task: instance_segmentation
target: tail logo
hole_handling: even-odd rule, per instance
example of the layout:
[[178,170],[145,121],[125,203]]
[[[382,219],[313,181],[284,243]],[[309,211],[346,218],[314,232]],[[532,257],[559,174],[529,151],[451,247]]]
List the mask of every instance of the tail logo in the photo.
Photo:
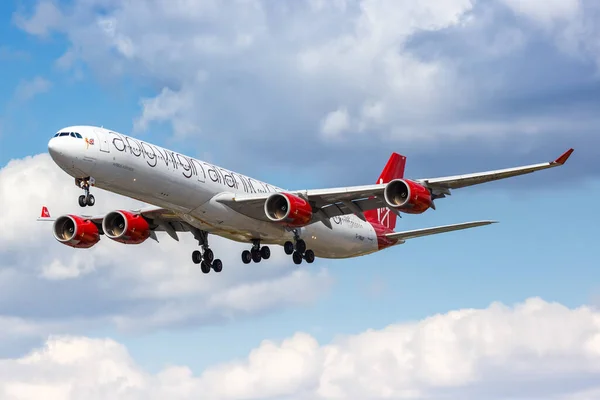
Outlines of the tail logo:
[[45,206],[42,207],[41,217],[44,218],[50,218],[50,214],[48,208]]
[[389,228],[390,226],[390,210],[386,208],[378,208],[377,211],[378,221],[383,225]]

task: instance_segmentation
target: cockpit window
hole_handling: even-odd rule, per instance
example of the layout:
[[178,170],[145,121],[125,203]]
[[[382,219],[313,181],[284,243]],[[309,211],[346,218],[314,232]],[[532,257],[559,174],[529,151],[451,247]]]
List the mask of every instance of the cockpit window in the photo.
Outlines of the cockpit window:
[[74,138],[83,139],[82,135],[76,132],[58,132],[60,133],[56,133],[53,137],[58,137],[69,136]]

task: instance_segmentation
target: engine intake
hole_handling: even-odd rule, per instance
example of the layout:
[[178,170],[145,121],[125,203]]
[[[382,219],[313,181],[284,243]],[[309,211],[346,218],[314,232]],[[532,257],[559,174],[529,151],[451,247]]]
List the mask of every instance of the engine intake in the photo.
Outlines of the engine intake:
[[53,225],[53,234],[56,240],[71,247],[78,248],[89,248],[96,244],[100,239],[98,227],[91,221],[75,215],[65,215],[58,218]]
[[148,222],[141,215],[122,210],[119,210],[108,213],[104,218],[102,224],[103,231],[107,237],[118,242],[126,244],[139,244],[145,241],[150,235],[151,230]]
[[264,209],[265,213],[270,220],[283,223],[291,227],[300,227],[309,224],[312,218],[313,211],[311,205],[305,200],[297,196],[287,193],[274,193],[266,199]]
[[400,210],[405,213],[418,214],[425,212],[428,208],[432,207],[432,199],[430,191],[425,187],[413,181],[401,179],[397,179],[389,182],[384,189],[384,198],[387,204],[392,207]]

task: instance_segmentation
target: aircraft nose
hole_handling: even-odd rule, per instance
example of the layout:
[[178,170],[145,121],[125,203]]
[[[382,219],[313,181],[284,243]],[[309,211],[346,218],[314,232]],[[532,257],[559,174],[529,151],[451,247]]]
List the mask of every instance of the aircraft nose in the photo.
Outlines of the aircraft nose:
[[55,158],[57,156],[61,154],[58,148],[59,147],[57,142],[56,138],[51,138],[48,143],[48,151],[51,156],[51,157]]

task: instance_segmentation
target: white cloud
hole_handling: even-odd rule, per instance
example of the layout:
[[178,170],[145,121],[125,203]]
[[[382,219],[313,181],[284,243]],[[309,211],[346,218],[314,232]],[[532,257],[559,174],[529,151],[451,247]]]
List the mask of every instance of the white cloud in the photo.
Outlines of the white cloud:
[[[31,323],[41,316],[55,325],[69,326],[71,319],[86,319],[88,327],[100,322],[125,330],[145,330],[157,327],[207,323],[263,313],[276,309],[312,303],[330,288],[331,279],[326,270],[300,268],[296,268],[280,247],[272,246],[272,257],[251,269],[241,263],[240,252],[251,245],[229,241],[214,235],[210,237],[211,247],[225,265],[221,274],[203,274],[191,260],[191,253],[198,245],[191,235],[181,234],[179,243],[158,232],[160,243],[149,240],[140,245],[128,246],[104,238],[91,249],[73,249],[57,242],[52,235],[52,223],[36,221],[43,205],[47,205],[53,217],[68,213],[90,213],[88,209],[82,210],[77,204],[77,197],[82,193],[71,178],[54,164],[47,154],[12,161],[0,171],[0,209],[12,211],[3,217],[3,228],[0,232],[0,267],[3,272],[0,276],[0,317],[6,313],[17,316],[28,314],[25,322]],[[103,213],[120,208],[138,208],[142,203],[95,188],[93,192],[96,198],[93,213]],[[80,310],[90,303],[83,318]],[[31,308],[34,303],[43,306]]]
[[329,138],[334,138],[350,128],[350,124],[348,112],[346,108],[338,108],[338,109],[329,113],[326,117],[322,123],[321,130],[322,134]]
[[146,130],[151,122],[155,122],[172,121],[174,133],[178,137],[183,137],[189,134],[199,132],[199,127],[194,124],[189,118],[190,113],[192,113],[194,102],[193,96],[189,91],[183,92],[175,92],[165,87],[157,97],[142,99],[142,115],[134,122],[134,131],[142,131]]
[[53,83],[42,77],[38,76],[28,81],[23,81],[19,83],[15,91],[15,99],[19,101],[26,101],[31,99],[37,95],[47,92],[51,87]]
[[[498,136],[514,142],[521,139],[520,121],[557,120],[560,113],[576,123],[596,124],[595,105],[577,108],[585,115],[571,118],[570,96],[580,88],[595,87],[587,62],[600,60],[594,1],[517,2],[510,0],[477,1],[465,0],[436,1],[383,0],[270,2],[258,0],[144,1],[91,0],[58,6],[61,24],[46,24],[42,5],[14,18],[32,35],[52,29],[64,34],[70,44],[56,64],[77,74],[92,70],[100,80],[130,76],[135,83],[156,91],[140,100],[140,115],[132,120],[136,131],[148,130],[153,123],[170,124],[177,138],[199,136],[203,139],[237,143],[220,156],[233,166],[244,152],[271,147],[275,137],[280,148],[297,144],[299,135],[307,140],[305,170],[324,158],[319,151],[327,152],[330,159],[348,156],[338,141],[383,147],[394,141],[400,147],[431,151],[432,143],[442,147],[455,140],[465,142],[465,152],[484,140],[478,151],[492,149]],[[532,128],[529,140],[536,145],[554,135],[576,132],[578,127],[561,125],[551,130]],[[277,152],[268,152],[249,168],[260,168],[283,157]],[[435,163],[447,164],[450,156],[440,154]],[[591,103],[597,96],[589,95],[584,102]],[[511,9],[517,18],[506,18]]]
[[[170,121],[178,136],[203,131],[212,114],[232,114],[247,130],[272,113],[267,102],[283,106],[290,112],[305,104],[317,103],[311,128],[318,129],[319,120],[333,108],[348,101],[346,112],[351,118],[367,100],[395,109],[394,115],[410,118],[435,114],[454,86],[452,67],[441,62],[419,60],[404,49],[407,41],[416,32],[438,30],[457,25],[473,5],[469,0],[411,2],[365,0],[352,5],[344,1],[330,2],[307,1],[275,4],[258,0],[219,2],[219,7],[213,1],[181,2],[162,0],[150,1],[113,2],[100,19],[92,13],[95,1],[79,3],[62,15],[68,22],[57,28],[67,34],[73,45],[59,61],[62,67],[72,64],[76,57],[94,68],[103,65],[97,72],[102,75],[129,72],[145,76],[163,87],[154,98],[144,99],[142,115],[135,122],[135,128],[144,129],[153,121]],[[324,125],[325,131],[333,134],[346,126],[342,117],[337,126]],[[27,23],[33,25],[40,24],[37,11]],[[386,114],[379,114],[377,121],[391,123]],[[198,71],[203,71],[206,80],[197,79]],[[298,105],[288,99],[298,96]],[[260,129],[268,135],[268,127]],[[41,27],[28,32],[43,31]],[[334,113],[331,118],[344,116]]]
[[581,0],[556,0],[534,1],[506,0],[500,0],[517,13],[525,16],[547,27],[559,21],[569,20],[575,18],[581,10]]
[[195,398],[201,393],[204,399],[268,399],[272,398],[307,399],[446,399],[453,400],[522,398],[556,400],[595,398],[600,391],[600,312],[588,307],[571,309],[559,304],[532,298],[513,307],[495,303],[484,309],[462,309],[432,316],[420,321],[394,324],[380,330],[369,330],[359,334],[341,337],[328,344],[319,344],[316,339],[305,333],[299,333],[280,342],[265,340],[244,359],[212,366],[201,372],[182,366],[169,366],[154,374],[143,370],[129,355],[126,348],[113,340],[68,336],[52,336],[43,348],[34,350],[23,358],[0,360],[0,396],[21,399],[54,398],[63,400],[84,398],[163,399],[181,400]]
[[31,16],[28,18],[20,14],[15,14],[15,22],[19,27],[28,33],[35,35],[46,36],[54,29],[59,28],[62,17],[62,14],[53,1],[43,0],[36,3],[35,9]]

